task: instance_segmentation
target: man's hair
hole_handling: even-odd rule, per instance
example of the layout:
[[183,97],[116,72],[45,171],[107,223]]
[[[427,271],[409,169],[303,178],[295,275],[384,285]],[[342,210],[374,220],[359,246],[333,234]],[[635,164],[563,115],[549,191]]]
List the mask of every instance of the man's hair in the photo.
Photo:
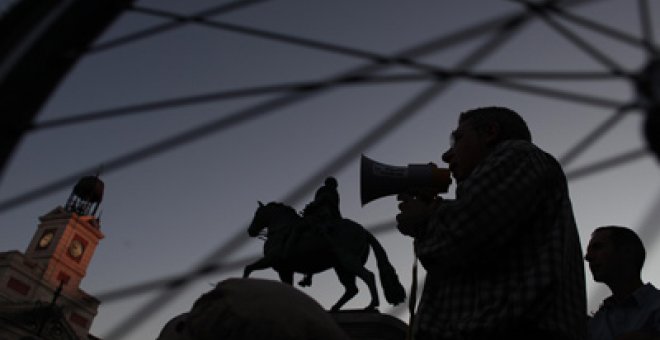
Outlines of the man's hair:
[[469,110],[460,114],[459,119],[459,123],[468,121],[476,130],[480,130],[490,124],[494,123],[498,125],[499,129],[499,134],[498,139],[494,142],[498,143],[505,140],[524,140],[530,142],[532,141],[531,133],[524,119],[516,112],[510,109],[503,107],[492,106],[490,107],[483,107]]
[[326,178],[324,182],[324,185],[328,186],[332,188],[336,188],[338,187],[338,183],[336,179],[334,177],[330,176]]
[[610,225],[611,226],[602,226],[595,229],[593,233],[601,231],[607,231],[609,239],[617,250],[624,250],[626,255],[630,256],[632,263],[637,270],[641,271],[642,268],[645,261],[646,254],[642,239],[631,229],[626,227]]

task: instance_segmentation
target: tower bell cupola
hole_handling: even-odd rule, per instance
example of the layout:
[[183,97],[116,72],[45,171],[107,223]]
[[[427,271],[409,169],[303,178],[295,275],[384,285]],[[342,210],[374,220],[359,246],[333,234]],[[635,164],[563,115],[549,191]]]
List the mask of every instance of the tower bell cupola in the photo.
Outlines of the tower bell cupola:
[[87,176],[80,179],[73,189],[64,207],[66,211],[75,213],[81,216],[95,216],[97,210],[103,197],[104,183],[99,179],[98,175],[94,176]]

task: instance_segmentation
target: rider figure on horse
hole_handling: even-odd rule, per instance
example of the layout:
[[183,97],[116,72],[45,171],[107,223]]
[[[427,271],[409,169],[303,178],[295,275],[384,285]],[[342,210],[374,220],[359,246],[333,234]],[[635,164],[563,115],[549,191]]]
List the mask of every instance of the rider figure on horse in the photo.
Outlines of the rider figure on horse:
[[309,225],[319,228],[323,232],[329,221],[330,222],[342,218],[339,208],[339,195],[337,190],[338,184],[337,180],[331,176],[325,179],[324,185],[317,190],[313,201],[306,205],[302,212],[302,216]]
[[[325,179],[324,184],[316,191],[314,200],[306,205],[301,214],[303,218],[301,223],[298,228],[294,228],[286,244],[284,251],[285,258],[291,255],[291,250],[299,240],[302,233],[310,231],[319,233],[332,246],[331,239],[328,234],[328,229],[329,225],[343,218],[342,217],[339,208],[339,195],[337,190],[338,182],[334,177],[330,176]],[[311,285],[311,275],[306,275],[302,281],[300,281],[300,285],[305,286]]]

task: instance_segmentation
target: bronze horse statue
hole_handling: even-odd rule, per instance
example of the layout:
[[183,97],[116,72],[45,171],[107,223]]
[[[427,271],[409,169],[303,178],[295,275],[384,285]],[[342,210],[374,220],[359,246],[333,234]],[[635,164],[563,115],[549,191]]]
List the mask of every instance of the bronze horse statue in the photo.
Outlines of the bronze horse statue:
[[[375,237],[361,225],[349,219],[339,219],[324,228],[311,226],[291,207],[277,202],[272,202],[265,205],[260,202],[248,231],[251,237],[257,237],[267,227],[264,249],[264,257],[245,267],[243,277],[248,277],[253,270],[272,268],[279,274],[280,281],[292,285],[294,273],[301,273],[306,275],[305,281],[311,285],[311,275],[333,268],[346,291],[330,310],[337,311],[358,292],[355,280],[356,276],[364,281],[368,287],[371,295],[371,303],[364,309],[371,310],[378,308],[379,301],[374,274],[365,268],[370,248],[374,250],[381,283],[386,300],[393,305],[403,302],[405,298],[405,291],[383,248]],[[298,237],[294,237],[294,243],[288,240],[297,227]]]

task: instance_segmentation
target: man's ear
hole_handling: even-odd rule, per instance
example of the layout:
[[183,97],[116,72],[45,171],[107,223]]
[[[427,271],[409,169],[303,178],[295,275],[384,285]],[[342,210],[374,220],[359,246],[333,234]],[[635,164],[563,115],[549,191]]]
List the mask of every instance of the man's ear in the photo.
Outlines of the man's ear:
[[496,122],[491,122],[486,125],[483,130],[483,135],[488,145],[494,145],[498,140],[499,142],[501,130],[499,124],[495,123]]

